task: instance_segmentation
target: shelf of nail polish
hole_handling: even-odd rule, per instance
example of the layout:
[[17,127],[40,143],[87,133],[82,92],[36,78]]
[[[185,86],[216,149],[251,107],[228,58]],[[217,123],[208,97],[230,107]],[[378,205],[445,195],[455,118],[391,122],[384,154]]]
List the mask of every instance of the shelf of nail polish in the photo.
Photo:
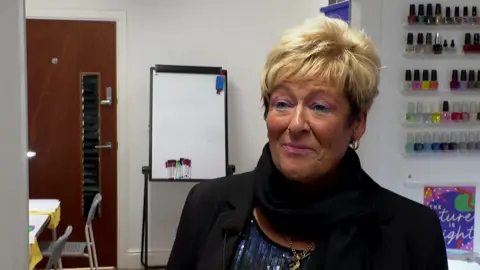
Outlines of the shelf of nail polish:
[[401,91],[402,94],[406,96],[424,96],[433,97],[441,95],[450,95],[454,96],[459,95],[459,96],[464,95],[469,95],[474,96],[478,95],[480,98],[480,89],[475,89],[453,90],[449,89],[427,90],[422,89],[414,90],[410,89],[406,89]]
[[438,91],[438,87],[439,87],[436,70],[422,70],[422,77],[420,77],[420,70],[417,69],[413,71],[413,80],[412,77],[412,70],[406,70],[405,73],[404,89],[403,91],[405,95],[411,95],[428,94],[428,95],[441,93],[460,94],[480,94],[480,69],[475,74],[475,70],[460,70],[460,77],[459,74],[459,70],[453,70],[452,73],[450,83],[449,82],[450,90]]
[[438,33],[417,33],[416,41],[414,44],[414,33],[409,32],[411,33],[407,33],[407,37],[405,51],[405,55],[435,55],[433,56],[442,55],[455,55],[458,53],[457,50],[456,45],[454,40]]
[[417,24],[406,24],[405,26],[404,24],[404,28],[411,30],[425,30],[429,29],[434,30],[471,30],[480,29],[480,24],[443,24],[437,25]]
[[405,119],[404,126],[409,127],[480,127],[480,113],[479,111],[480,103],[474,102],[452,102],[453,108],[454,109],[450,110],[450,101],[443,101],[439,106],[434,103],[415,102],[407,102],[407,112],[405,115]]
[[475,150],[440,150],[416,151],[408,153],[403,153],[403,156],[407,158],[420,157],[432,157],[436,158],[441,157],[456,157],[454,156],[462,157],[467,157],[471,156],[476,158],[480,157],[480,150],[479,150],[473,149]]
[[450,84],[450,89],[454,92],[460,92],[466,90],[479,91],[480,93],[480,70],[477,70],[477,76],[475,76],[475,70],[468,70],[468,74],[466,70],[460,70],[460,79],[459,76],[459,71],[457,70],[453,70],[452,72]]
[[478,54],[451,53],[441,54],[437,54],[417,53],[405,53],[404,52],[403,57],[413,59],[452,59],[459,58],[467,60],[473,60],[478,61],[480,58],[480,53]]
[[404,56],[407,57],[456,57],[461,56],[466,57],[480,56],[480,33],[465,33],[464,38],[464,43],[458,51],[454,39],[449,39],[437,32],[438,33],[417,33],[417,39],[415,44],[414,41],[414,33],[407,33],[407,38]]
[[[470,7],[466,6],[463,6],[463,12],[461,17],[460,12],[460,6],[455,6],[453,17],[452,14],[452,9],[449,5],[445,9],[445,13],[443,13],[442,6],[441,4],[435,4],[435,13],[433,7],[434,7],[432,3],[427,4],[418,4],[418,14],[417,11],[417,6],[414,4],[409,5],[409,13],[407,19],[407,24],[413,26],[420,25],[425,26],[425,25],[434,27],[434,26],[438,27],[446,25],[457,26],[467,26],[480,24],[480,18],[477,13],[477,7],[475,6]],[[468,11],[471,10],[471,13]]]
[[421,79],[420,77],[420,70],[416,69],[417,70],[413,70],[413,81],[412,78],[412,70],[405,70],[405,75],[404,90],[420,91],[431,92],[436,92],[439,86],[437,76],[437,70],[431,70],[431,72],[428,70],[423,70]]
[[[456,127],[471,128],[480,128],[480,120],[472,120],[474,121],[466,120],[460,120],[456,121],[450,120],[439,120],[439,122],[427,122],[426,123],[425,118],[430,116],[417,116],[418,120],[414,118],[413,122],[406,122],[402,124],[406,127],[413,128],[441,127],[442,128]],[[429,119],[428,119],[427,121],[434,121]]]
[[415,155],[422,154],[426,155],[457,154],[480,154],[480,132],[466,131],[460,132],[425,132],[407,133],[407,136],[405,146],[405,155]]

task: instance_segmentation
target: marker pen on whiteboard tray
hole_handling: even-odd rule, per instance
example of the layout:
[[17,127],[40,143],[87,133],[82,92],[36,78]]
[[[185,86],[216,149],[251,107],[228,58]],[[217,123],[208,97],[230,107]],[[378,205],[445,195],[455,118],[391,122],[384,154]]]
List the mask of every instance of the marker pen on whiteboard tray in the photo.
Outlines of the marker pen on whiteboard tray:
[[191,179],[191,161],[190,159],[186,159],[186,178]]

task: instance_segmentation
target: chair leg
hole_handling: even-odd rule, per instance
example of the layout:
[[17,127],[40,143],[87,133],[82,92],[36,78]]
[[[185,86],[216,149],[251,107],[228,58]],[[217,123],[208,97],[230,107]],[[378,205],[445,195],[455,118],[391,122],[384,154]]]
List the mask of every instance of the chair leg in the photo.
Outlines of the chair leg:
[[[63,268],[61,258],[59,258],[58,262],[54,264],[54,269],[57,270],[62,270]],[[55,241],[57,240],[56,228],[52,229],[52,240]]]
[[89,227],[90,237],[91,235],[91,241],[94,264],[95,264],[95,270],[98,270],[99,268],[98,264],[98,260],[97,256],[95,243],[93,231],[92,227]]
[[89,232],[88,226],[86,226],[85,229],[85,234],[87,245],[87,250],[89,262],[90,270],[93,270],[94,268],[92,258],[92,251],[90,241],[91,243],[90,237],[91,239]]

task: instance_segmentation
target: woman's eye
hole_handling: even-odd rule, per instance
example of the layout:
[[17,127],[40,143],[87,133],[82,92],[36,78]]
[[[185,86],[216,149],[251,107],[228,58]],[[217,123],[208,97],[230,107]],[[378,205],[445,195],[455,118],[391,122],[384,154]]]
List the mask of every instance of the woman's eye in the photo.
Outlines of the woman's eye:
[[324,105],[320,104],[316,104],[312,106],[312,109],[317,112],[323,113],[327,113],[330,112],[330,109]]
[[275,103],[275,108],[279,110],[281,110],[286,109],[290,107],[289,103],[288,103],[284,101],[279,101]]

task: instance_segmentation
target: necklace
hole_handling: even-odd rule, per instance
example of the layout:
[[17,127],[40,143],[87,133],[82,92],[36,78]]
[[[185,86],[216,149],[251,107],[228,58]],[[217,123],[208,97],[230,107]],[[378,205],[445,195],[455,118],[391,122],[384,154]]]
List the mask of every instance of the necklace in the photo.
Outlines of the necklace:
[[308,257],[315,246],[315,243],[311,243],[308,247],[299,254],[296,250],[293,245],[293,243],[290,237],[288,237],[287,240],[291,251],[293,256],[292,258],[292,262],[289,264],[290,270],[299,270],[301,265],[301,261]]

